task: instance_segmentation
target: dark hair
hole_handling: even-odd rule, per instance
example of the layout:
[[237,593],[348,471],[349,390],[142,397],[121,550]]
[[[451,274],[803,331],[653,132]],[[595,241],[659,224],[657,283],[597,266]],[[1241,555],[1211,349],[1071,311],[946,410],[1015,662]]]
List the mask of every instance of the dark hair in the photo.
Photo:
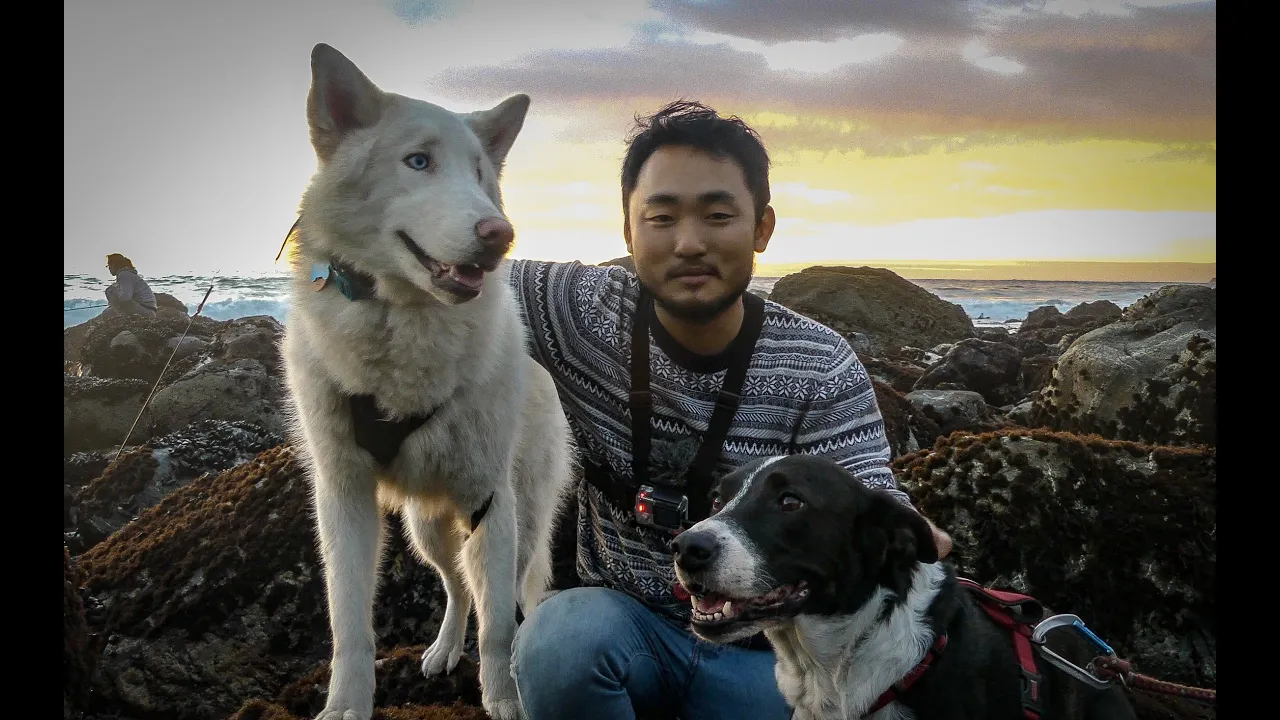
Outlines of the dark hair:
[[106,259],[109,266],[121,269],[127,268],[132,269],[134,267],[130,259],[123,255],[118,253],[113,253],[106,256]]
[[756,223],[760,221],[770,201],[768,173],[769,165],[768,155],[758,135],[737,116],[722,118],[715,110],[697,102],[680,100],[670,103],[649,117],[635,117],[636,126],[627,141],[627,151],[623,162],[621,178],[624,217],[629,221],[628,203],[643,165],[654,152],[664,146],[686,146],[707,152],[717,157],[732,159],[741,167],[753,198]]

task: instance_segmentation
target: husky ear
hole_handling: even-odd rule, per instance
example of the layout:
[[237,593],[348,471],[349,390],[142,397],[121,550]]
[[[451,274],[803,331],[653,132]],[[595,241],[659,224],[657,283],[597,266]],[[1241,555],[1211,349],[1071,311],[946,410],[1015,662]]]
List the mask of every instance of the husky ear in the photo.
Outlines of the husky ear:
[[321,43],[314,47],[311,55],[312,81],[307,100],[307,113],[313,147],[322,159],[328,159],[344,135],[356,129],[371,126],[377,122],[383,110],[384,96],[380,89],[373,83],[344,55],[329,45]]
[[462,117],[465,122],[479,138],[495,170],[500,174],[506,157],[523,125],[530,103],[529,95],[517,94],[508,98],[491,109],[469,113]]

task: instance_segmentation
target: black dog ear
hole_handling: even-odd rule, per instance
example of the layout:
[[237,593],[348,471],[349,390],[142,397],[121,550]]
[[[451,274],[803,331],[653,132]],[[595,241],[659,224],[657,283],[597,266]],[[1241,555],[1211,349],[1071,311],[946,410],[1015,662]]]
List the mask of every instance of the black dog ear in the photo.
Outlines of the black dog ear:
[[932,530],[928,523],[920,514],[887,493],[877,491],[867,514],[886,536],[887,545],[885,554],[887,558],[899,558],[915,560],[921,563],[930,564],[939,560]]

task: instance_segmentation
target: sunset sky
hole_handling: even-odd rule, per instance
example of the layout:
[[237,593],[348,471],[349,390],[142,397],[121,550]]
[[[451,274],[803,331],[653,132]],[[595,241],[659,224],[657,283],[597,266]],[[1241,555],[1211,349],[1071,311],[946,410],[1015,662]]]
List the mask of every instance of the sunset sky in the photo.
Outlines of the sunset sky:
[[326,41],[348,56],[384,89],[466,111],[492,106],[513,92],[528,92],[534,103],[503,175],[507,211],[517,230],[515,256],[598,262],[624,254],[618,171],[631,118],[682,96],[743,117],[759,131],[773,159],[771,183],[779,227],[760,267],[827,262],[903,265],[948,261],[995,266],[986,277],[1007,273],[1011,260],[1216,262],[1216,5],[1211,2],[1050,0],[1046,2],[897,0],[438,0],[302,0],[198,2],[186,0],[78,0],[65,2],[65,272],[100,274],[108,251],[129,254],[144,274],[268,272],[315,164],[304,118],[311,46]]

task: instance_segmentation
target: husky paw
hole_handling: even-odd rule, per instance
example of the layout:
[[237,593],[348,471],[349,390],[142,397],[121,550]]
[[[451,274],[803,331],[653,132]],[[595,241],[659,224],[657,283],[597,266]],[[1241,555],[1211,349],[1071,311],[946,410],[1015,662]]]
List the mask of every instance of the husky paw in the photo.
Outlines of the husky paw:
[[366,711],[359,711],[340,706],[326,706],[314,720],[369,720],[372,714],[372,710]]
[[500,699],[502,700],[484,701],[483,704],[484,708],[494,720],[524,720],[524,715],[518,701],[513,699]]
[[449,643],[441,636],[423,653],[421,667],[423,674],[428,677],[453,671],[459,662],[463,651],[462,643]]

